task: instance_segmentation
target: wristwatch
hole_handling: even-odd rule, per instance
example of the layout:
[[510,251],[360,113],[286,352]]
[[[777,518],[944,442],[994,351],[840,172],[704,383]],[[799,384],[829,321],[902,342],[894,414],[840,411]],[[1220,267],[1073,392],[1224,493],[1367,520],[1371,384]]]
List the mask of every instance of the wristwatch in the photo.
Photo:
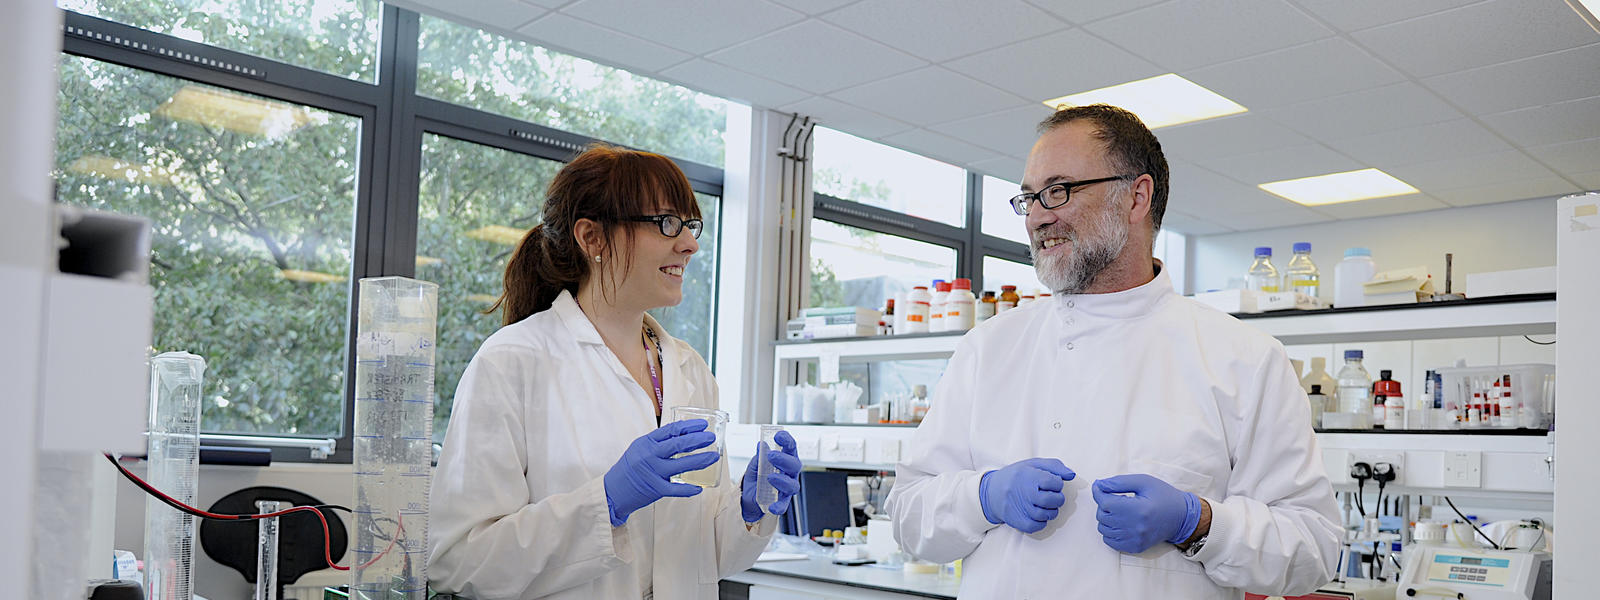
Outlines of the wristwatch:
[[1203,535],[1192,543],[1186,549],[1182,549],[1182,555],[1186,558],[1193,558],[1199,553],[1207,541],[1209,535]]

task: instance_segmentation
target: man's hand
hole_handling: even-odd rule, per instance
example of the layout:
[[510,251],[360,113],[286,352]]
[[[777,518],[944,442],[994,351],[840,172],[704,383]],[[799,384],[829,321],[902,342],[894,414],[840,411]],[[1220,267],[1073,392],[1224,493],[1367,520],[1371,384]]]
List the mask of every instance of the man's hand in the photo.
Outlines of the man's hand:
[[1065,505],[1064,482],[1074,479],[1076,474],[1059,460],[1051,458],[1034,458],[1024,460],[984,474],[980,481],[980,504],[985,517],[990,523],[1008,525],[1025,533],[1037,532],[1058,515],[1060,506]]
[[1121,552],[1135,554],[1140,553],[1163,541],[1174,544],[1187,542],[1198,526],[1202,510],[1201,501],[1195,494],[1178,490],[1162,480],[1149,475],[1134,474],[1117,476],[1096,481],[1092,489],[1093,497],[1099,508],[1096,514],[1100,532],[1106,545]]

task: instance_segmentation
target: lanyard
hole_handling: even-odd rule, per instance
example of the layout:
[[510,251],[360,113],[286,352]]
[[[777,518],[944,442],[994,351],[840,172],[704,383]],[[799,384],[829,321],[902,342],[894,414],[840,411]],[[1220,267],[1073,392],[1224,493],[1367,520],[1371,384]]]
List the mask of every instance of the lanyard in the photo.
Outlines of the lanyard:
[[[647,364],[655,397],[655,404],[657,415],[658,427],[662,416],[664,400],[663,388],[658,370],[664,373],[664,368],[659,339],[653,330],[646,326],[644,332],[645,339],[644,346],[647,353]],[[656,355],[654,363],[648,360],[648,356],[651,342],[656,345]]]

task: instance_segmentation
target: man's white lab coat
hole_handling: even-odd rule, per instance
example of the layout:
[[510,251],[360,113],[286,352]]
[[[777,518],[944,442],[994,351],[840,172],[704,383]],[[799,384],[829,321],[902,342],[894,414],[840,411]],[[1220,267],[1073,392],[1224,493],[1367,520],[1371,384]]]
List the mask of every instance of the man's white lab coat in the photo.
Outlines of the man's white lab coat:
[[[622,527],[611,527],[602,478],[633,440],[657,428],[654,404],[611,351],[569,294],[563,292],[551,308],[493,333],[473,357],[460,383],[431,494],[429,575],[435,590],[456,592],[482,600],[550,598],[571,599],[629,599],[645,597],[648,589],[657,600],[716,599],[719,579],[750,568],[777,527],[770,515],[749,531],[742,519],[738,486],[727,481],[692,498],[666,498],[633,513]],[[665,406],[717,407],[718,388],[706,363],[687,343],[671,337],[647,314],[645,323],[659,334],[663,347]],[[727,459],[720,464],[726,478]]]
[[[932,409],[917,431],[888,500],[897,540],[907,552],[938,563],[964,558],[963,598],[1241,598],[1244,590],[1269,595],[1306,593],[1331,580],[1340,540],[1336,506],[1310,422],[1308,402],[1279,342],[1230,316],[1175,294],[1166,275],[1159,272],[1153,282],[1113,294],[1057,296],[1003,313],[982,324],[962,339],[932,397]],[[1137,556],[1107,548],[1098,532],[1090,486],[1097,479],[1128,473],[1147,473],[1208,500],[1213,510],[1209,538],[1197,556],[1189,560],[1171,544],[1161,543]],[[1058,458],[1078,474],[1065,488],[1067,503],[1044,530],[1031,535],[986,521],[978,499],[981,474],[1033,456]]]

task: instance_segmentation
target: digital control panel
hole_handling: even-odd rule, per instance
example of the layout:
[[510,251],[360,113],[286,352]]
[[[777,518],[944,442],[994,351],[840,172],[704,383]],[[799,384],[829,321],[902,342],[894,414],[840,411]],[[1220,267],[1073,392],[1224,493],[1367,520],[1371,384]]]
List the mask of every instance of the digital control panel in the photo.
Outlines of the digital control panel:
[[1511,561],[1507,559],[1459,554],[1436,553],[1428,569],[1428,581],[1440,583],[1466,583],[1499,588],[1505,588],[1514,578],[1510,569]]

